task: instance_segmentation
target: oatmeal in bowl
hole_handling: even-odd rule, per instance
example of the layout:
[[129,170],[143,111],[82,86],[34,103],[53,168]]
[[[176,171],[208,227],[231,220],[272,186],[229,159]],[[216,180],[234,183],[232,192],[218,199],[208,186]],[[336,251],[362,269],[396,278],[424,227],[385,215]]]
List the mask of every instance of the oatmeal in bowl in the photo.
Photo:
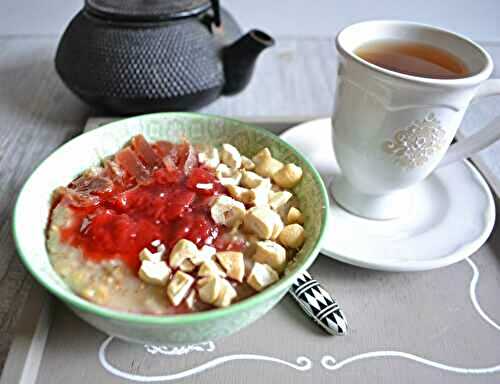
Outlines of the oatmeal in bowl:
[[241,154],[235,146],[224,142],[220,147],[209,145],[192,145],[186,138],[180,144],[162,140],[150,143],[141,134],[133,137],[129,144],[114,155],[103,159],[102,163],[86,170],[69,184],[56,190],[47,233],[47,247],[53,267],[75,293],[94,303],[123,311],[162,315],[196,312],[229,306],[267,288],[277,282],[306,239],[300,203],[291,190],[301,181],[303,170],[294,163],[284,164],[273,157],[267,146],[254,154]]
[[30,271],[46,288],[66,302],[75,313],[102,331],[133,341],[172,344],[199,342],[233,333],[260,317],[279,301],[299,274],[309,266],[317,255],[327,218],[328,202],[324,186],[316,171],[299,153],[270,133],[233,120],[196,114],[166,113],[136,117],[110,124],[72,140],[45,160],[29,179],[20,194],[14,214],[14,234],[21,258]]

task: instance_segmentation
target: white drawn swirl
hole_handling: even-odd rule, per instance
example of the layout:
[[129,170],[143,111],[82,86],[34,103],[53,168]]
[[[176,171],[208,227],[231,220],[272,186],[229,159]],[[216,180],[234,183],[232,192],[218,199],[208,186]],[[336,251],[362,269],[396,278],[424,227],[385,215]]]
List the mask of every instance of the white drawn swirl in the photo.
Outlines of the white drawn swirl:
[[[375,351],[360,354],[345,359],[339,362],[332,356],[328,355],[323,356],[321,360],[321,364],[325,369],[332,370],[337,370],[345,366],[354,362],[366,359],[384,357],[395,357],[408,359],[428,366],[452,372],[463,374],[488,374],[500,372],[500,365],[482,368],[471,368],[457,367],[429,360],[413,354],[399,351]],[[479,271],[476,265],[470,258],[466,258],[467,263],[472,267],[473,275],[469,287],[469,294],[474,307],[478,313],[485,321],[498,330],[500,330],[500,326],[491,319],[484,311],[479,304],[476,294],[476,289],[479,278]]]
[[500,326],[491,319],[483,310],[479,304],[477,299],[476,292],[476,288],[479,278],[479,270],[475,264],[470,258],[466,258],[466,260],[471,267],[473,271],[473,277],[470,283],[469,291],[472,303],[476,310],[483,319],[488,323],[495,328],[500,331]]
[[[155,376],[146,376],[125,372],[111,365],[106,359],[106,349],[114,337],[108,337],[101,345],[99,351],[99,359],[102,366],[110,373],[122,378],[138,382],[148,382],[171,381],[194,375],[228,362],[240,360],[251,360],[266,361],[287,366],[298,371],[309,371],[312,367],[312,360],[303,356],[297,357],[295,364],[278,358],[268,356],[252,354],[237,354],[218,357],[199,366],[177,373]],[[358,354],[337,362],[332,355],[324,355],[321,359],[321,365],[325,370],[336,371],[347,365],[363,360],[375,358],[387,357],[408,359],[424,365],[451,372],[462,374],[488,374],[500,372],[500,365],[481,368],[475,368],[457,367],[434,361],[409,353],[400,351],[383,350]],[[479,279],[479,271],[476,265],[469,257],[465,259],[472,269],[473,274],[469,287],[469,295],[474,308],[483,319],[494,328],[500,331],[500,325],[495,322],[484,312],[477,299],[476,290]],[[213,351],[215,347],[214,343],[201,346],[197,345],[178,350],[172,350],[165,347],[151,346],[145,346],[146,350],[150,349],[152,354],[159,353],[167,355],[177,355],[186,353],[190,351]]]
[[332,370],[337,370],[356,361],[372,358],[385,357],[397,357],[412,360],[425,365],[444,370],[464,374],[482,374],[500,372],[500,365],[483,368],[465,368],[452,366],[426,359],[413,354],[399,351],[375,351],[361,354],[347,358],[339,362],[337,362],[333,356],[327,355],[323,356],[321,360],[321,364],[325,369]]
[[154,376],[149,376],[127,373],[113,366],[107,361],[106,352],[107,347],[114,338],[111,336],[104,341],[99,349],[99,359],[102,366],[110,373],[122,378],[139,382],[149,382],[172,381],[194,375],[217,366],[231,361],[244,360],[249,360],[266,361],[279,364],[284,365],[299,371],[306,371],[312,368],[312,363],[309,358],[302,356],[297,357],[295,364],[278,358],[267,356],[252,354],[237,354],[218,357],[201,365],[181,372],[170,374]]

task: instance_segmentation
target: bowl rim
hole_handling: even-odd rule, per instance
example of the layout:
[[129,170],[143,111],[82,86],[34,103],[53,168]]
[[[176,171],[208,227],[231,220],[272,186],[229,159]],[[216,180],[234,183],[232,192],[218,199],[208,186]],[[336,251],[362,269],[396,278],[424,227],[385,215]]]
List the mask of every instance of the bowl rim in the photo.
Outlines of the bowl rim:
[[[70,306],[75,309],[109,319],[122,321],[139,325],[176,325],[188,323],[208,321],[232,315],[255,307],[288,288],[298,276],[311,266],[320,250],[320,245],[328,225],[329,199],[325,185],[318,172],[306,158],[297,150],[278,136],[262,128],[239,120],[217,115],[188,112],[158,112],[160,113],[145,114],[123,119],[109,123],[88,132],[83,133],[65,143],[55,150],[41,162],[30,175],[23,185],[18,195],[14,208],[12,225],[13,237],[18,254],[24,265],[31,274],[44,288]],[[95,304],[80,297],[71,290],[64,290],[57,285],[45,280],[44,276],[30,264],[29,259],[23,248],[22,230],[17,226],[18,218],[22,213],[21,198],[27,186],[40,167],[57,152],[74,141],[85,135],[90,135],[101,129],[107,130],[112,129],[132,120],[140,120],[151,116],[161,117],[198,118],[211,119],[216,118],[244,125],[246,129],[250,129],[260,134],[273,139],[296,155],[308,169],[319,187],[323,203],[320,231],[310,253],[294,272],[284,276],[275,284],[261,292],[227,307],[192,313],[163,316],[136,313],[117,310]]]

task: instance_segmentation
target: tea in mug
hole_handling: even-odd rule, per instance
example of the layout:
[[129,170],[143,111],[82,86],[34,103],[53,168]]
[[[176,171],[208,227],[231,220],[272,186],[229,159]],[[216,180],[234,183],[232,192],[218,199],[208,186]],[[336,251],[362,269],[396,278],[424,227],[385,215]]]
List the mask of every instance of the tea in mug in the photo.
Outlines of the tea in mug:
[[462,60],[454,55],[443,49],[430,45],[418,42],[395,40],[378,40],[363,45],[355,50],[355,54],[367,61],[373,64],[386,69],[404,74],[428,78],[439,79],[456,79],[466,77],[471,73]]

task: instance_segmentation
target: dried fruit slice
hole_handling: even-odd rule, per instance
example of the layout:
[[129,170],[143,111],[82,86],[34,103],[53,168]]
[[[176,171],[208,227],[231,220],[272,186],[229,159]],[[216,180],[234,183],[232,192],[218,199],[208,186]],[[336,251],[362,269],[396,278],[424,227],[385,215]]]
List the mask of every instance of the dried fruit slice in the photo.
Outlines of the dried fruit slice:
[[131,176],[136,179],[137,182],[142,185],[146,185],[150,183],[151,179],[150,174],[146,168],[135,153],[130,147],[126,147],[116,154],[115,159],[118,164]]
[[99,175],[88,176],[84,175],[71,182],[69,187],[79,193],[86,194],[96,193],[97,194],[106,193],[110,193],[113,189],[113,184],[112,180],[107,177]]
[[132,147],[141,160],[142,160],[150,170],[156,167],[160,167],[162,164],[161,160],[154,151],[150,144],[146,140],[142,134],[140,134],[133,137],[131,141]]

